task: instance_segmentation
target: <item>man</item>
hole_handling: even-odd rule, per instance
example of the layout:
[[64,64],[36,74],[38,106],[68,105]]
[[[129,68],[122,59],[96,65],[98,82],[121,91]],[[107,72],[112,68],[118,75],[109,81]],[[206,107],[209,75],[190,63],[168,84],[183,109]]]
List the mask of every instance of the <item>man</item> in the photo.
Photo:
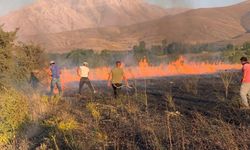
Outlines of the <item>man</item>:
[[31,72],[30,79],[29,83],[30,83],[31,86],[35,91],[38,87],[40,82],[37,76],[38,71],[35,70]]
[[89,73],[90,69],[88,68],[88,64],[89,63],[85,62],[84,61],[83,66],[81,66],[77,69],[77,73],[78,75],[81,79],[80,78],[79,89],[79,93],[81,96],[82,87],[84,86],[85,82],[91,90],[93,92],[91,93],[96,93],[95,89],[94,88],[89,79]]
[[56,65],[54,61],[51,61],[50,64],[50,74],[52,78],[51,81],[51,88],[50,95],[53,95],[55,85],[57,86],[59,93],[60,96],[62,93],[62,88],[60,78],[61,72],[60,68]]
[[243,77],[242,75],[242,81],[241,81],[242,83],[240,91],[240,93],[242,100],[242,104],[244,108],[249,109],[248,96],[250,93],[250,65],[247,58],[245,57],[243,57],[239,60],[241,60],[241,63],[243,67],[242,68]]
[[121,66],[121,62],[119,61],[116,62],[116,67],[112,69],[109,75],[108,81],[108,85],[110,88],[111,84],[114,92],[114,97],[117,98],[119,93],[122,86],[123,79],[125,82],[127,86],[128,84],[127,79]]

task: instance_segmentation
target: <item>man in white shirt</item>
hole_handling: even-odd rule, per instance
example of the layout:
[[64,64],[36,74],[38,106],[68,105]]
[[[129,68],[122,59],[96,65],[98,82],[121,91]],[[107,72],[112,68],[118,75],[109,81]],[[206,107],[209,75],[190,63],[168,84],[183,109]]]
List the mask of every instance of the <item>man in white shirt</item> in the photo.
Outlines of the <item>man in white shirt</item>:
[[88,63],[86,62],[84,62],[83,65],[78,68],[77,71],[78,76],[82,79],[80,79],[79,88],[79,93],[81,96],[82,87],[84,86],[85,82],[91,90],[93,92],[91,93],[96,93],[95,89],[94,88],[89,79],[89,73],[90,69],[88,67]]

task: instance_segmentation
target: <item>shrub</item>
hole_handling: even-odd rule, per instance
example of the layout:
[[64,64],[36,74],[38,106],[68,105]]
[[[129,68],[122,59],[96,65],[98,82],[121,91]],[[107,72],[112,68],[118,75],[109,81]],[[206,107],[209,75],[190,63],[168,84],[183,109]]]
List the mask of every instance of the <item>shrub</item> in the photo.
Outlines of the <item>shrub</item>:
[[101,116],[99,110],[98,112],[97,106],[93,103],[88,103],[87,106],[87,108],[90,112],[93,117],[96,121],[99,121]]
[[8,90],[6,89],[1,93],[0,98],[0,120],[1,118],[0,127],[0,144],[6,144],[10,142],[19,132],[24,124],[28,121],[28,117],[29,111],[27,99],[23,94],[16,91],[12,89]]

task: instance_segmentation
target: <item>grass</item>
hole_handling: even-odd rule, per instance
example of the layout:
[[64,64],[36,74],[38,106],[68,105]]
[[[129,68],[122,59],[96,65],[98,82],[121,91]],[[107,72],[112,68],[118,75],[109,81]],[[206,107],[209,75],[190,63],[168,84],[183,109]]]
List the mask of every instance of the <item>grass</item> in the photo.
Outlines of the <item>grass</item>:
[[14,138],[19,134],[23,126],[28,122],[29,118],[29,105],[27,99],[28,98],[21,93],[20,93],[12,89],[4,89],[1,94],[0,97],[0,121],[1,119],[0,126],[0,145],[3,145],[11,143]]
[[[50,98],[45,96],[35,95],[29,97],[27,103],[28,111],[27,116],[33,116],[30,120],[38,123],[39,132],[28,138],[24,131],[22,135],[27,138],[26,145],[32,149],[97,149],[128,149],[132,150],[137,149],[160,149],[179,149],[183,150],[188,149],[249,149],[250,143],[249,112],[240,110],[235,105],[218,100],[218,102],[206,100],[204,96],[199,93],[210,93],[209,98],[218,98],[212,95],[225,95],[224,90],[219,91],[213,91],[213,88],[202,88],[204,84],[212,87],[213,83],[209,80],[205,79],[199,77],[199,82],[195,79],[195,85],[199,83],[197,87],[198,94],[191,92],[179,87],[184,87],[182,80],[178,79],[171,83],[162,79],[148,80],[147,91],[147,109],[145,109],[145,81],[137,81],[138,88],[135,96],[124,93],[120,98],[116,100],[104,94],[99,96],[86,95],[86,99],[80,99],[76,97],[66,98]],[[232,101],[236,101],[237,95],[233,90],[237,89],[232,86],[229,90],[229,97]],[[14,143],[8,142],[14,147],[20,147],[20,142],[18,141]],[[15,135],[22,134],[21,128],[16,128]],[[215,81],[220,87],[224,86],[222,82]],[[19,136],[12,136],[10,139],[21,139]],[[6,95],[17,98],[11,92]],[[36,110],[30,109],[30,106],[36,107]],[[30,126],[24,122],[26,128]],[[69,100],[76,101],[70,104]],[[164,87],[164,83],[169,84]],[[30,105],[31,101],[35,105]],[[158,86],[160,82],[162,87]],[[222,79],[218,77],[218,81]],[[186,96],[183,99],[182,95]],[[158,91],[162,91],[162,94]],[[211,93],[216,92],[216,94]]]
[[185,78],[183,81],[183,86],[185,90],[189,93],[194,94],[192,95],[197,95],[198,93],[198,91],[199,87],[198,89],[200,77],[198,76],[193,76],[189,78]]

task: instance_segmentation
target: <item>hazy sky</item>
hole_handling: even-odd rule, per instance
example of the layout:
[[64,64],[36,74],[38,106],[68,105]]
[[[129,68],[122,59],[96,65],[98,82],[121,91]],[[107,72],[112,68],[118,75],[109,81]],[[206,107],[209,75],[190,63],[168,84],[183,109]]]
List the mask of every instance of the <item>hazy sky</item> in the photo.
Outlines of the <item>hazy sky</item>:
[[[145,0],[147,1],[167,7],[191,7],[195,8],[206,7],[213,7],[231,5],[245,0]],[[11,11],[28,4],[33,2],[36,0],[0,0],[0,15],[3,15]]]
[[245,1],[243,0],[146,0],[148,1],[156,4],[160,4],[161,6],[170,7],[184,7],[199,8],[216,7],[225,6],[234,4]]

